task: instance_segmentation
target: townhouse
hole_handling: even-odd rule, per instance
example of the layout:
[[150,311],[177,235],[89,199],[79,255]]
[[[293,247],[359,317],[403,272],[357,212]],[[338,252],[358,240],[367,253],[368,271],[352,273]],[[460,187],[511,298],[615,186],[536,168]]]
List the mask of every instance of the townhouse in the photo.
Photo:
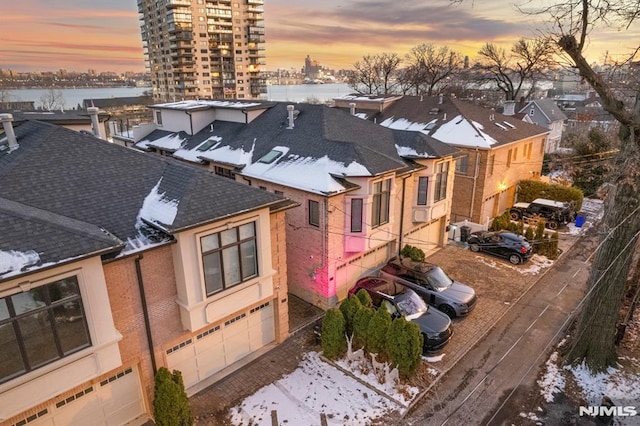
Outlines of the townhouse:
[[142,424],[151,417],[155,371],[162,366],[181,371],[188,393],[193,393],[211,381],[229,373],[288,337],[285,224],[284,211],[295,204],[280,196],[231,181],[171,159],[147,155],[87,135],[39,121],[13,121],[11,114],[0,115],[4,130],[0,135],[0,343],[3,349],[0,359],[0,423],[10,425]]
[[184,101],[176,103],[153,105],[155,123],[135,129],[133,137],[120,138],[121,143],[183,160],[239,182],[281,195],[301,205],[286,212],[288,290],[299,297],[322,308],[332,307],[347,296],[347,292],[358,277],[372,272],[393,256],[406,244],[417,246],[428,252],[442,246],[446,241],[451,206],[454,166],[452,159],[455,149],[424,134],[383,128],[339,109],[321,105],[260,102]]
[[532,100],[519,107],[519,112],[527,114],[533,123],[542,127],[549,129],[549,133],[545,149],[545,153],[554,153],[559,150],[565,123],[567,117],[554,99],[540,99]]
[[504,115],[466,101],[440,95],[433,97],[401,96],[391,100],[387,97],[348,95],[335,100],[337,107],[351,110],[353,114],[388,128],[409,130],[423,134],[457,149],[458,153],[455,157],[455,177],[451,216],[451,222],[469,221],[482,224],[499,215],[514,203],[519,180],[535,178],[540,175],[549,130],[511,116]]

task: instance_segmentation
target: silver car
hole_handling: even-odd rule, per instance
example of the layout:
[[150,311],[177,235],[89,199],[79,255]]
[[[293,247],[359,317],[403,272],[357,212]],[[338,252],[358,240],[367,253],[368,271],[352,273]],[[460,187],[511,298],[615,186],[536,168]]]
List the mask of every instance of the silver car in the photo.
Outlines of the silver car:
[[392,280],[413,290],[421,296],[425,302],[435,307],[452,318],[465,316],[471,312],[475,306],[477,299],[474,289],[452,279],[438,266],[424,262],[414,262],[404,258],[402,262],[396,258],[392,258],[380,271],[380,276]]

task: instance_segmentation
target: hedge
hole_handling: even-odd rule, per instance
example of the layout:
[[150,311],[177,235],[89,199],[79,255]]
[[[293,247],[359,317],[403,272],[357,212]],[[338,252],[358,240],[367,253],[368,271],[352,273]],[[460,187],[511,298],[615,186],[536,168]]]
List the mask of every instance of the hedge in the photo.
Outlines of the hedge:
[[518,202],[531,202],[537,198],[541,198],[564,202],[568,202],[574,205],[574,209],[577,213],[581,209],[584,195],[582,191],[578,188],[546,183],[534,180],[522,180],[518,183],[517,198]]
[[332,308],[327,310],[322,324],[321,343],[323,354],[326,358],[334,360],[343,356],[346,351],[347,347],[345,335],[345,320],[341,311],[336,308]]
[[408,377],[414,374],[417,370],[421,362],[423,343],[423,336],[417,324],[407,321],[401,317],[393,320],[387,340],[387,351],[391,360],[391,364],[397,367],[401,377]]
[[185,390],[181,372],[177,370],[170,372],[166,367],[161,367],[155,375],[155,381],[153,405],[155,424],[159,426],[189,426],[193,425],[193,419],[191,415],[189,403]]
[[344,317],[345,323],[345,331],[348,337],[353,334],[353,320],[357,312],[363,307],[361,302],[359,298],[351,295],[340,304],[339,308],[342,313]]

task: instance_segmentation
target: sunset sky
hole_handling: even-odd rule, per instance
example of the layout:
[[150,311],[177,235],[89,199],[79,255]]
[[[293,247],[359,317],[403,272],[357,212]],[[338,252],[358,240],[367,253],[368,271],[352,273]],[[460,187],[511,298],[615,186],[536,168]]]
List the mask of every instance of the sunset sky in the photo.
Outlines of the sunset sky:
[[[489,41],[508,47],[520,37],[531,37],[545,25],[516,11],[511,0],[469,0],[453,6],[448,0],[404,0],[400,1],[366,0],[347,1],[343,0],[265,0],[265,13],[267,69],[302,67],[307,54],[325,66],[333,68],[349,68],[364,55],[385,52],[395,52],[402,56],[413,46],[425,42],[449,47],[473,58],[481,45]],[[136,0],[16,0],[0,14],[0,68],[18,71],[38,70],[43,71],[63,69],[78,71],[93,69],[100,71],[144,71]],[[601,62],[607,49],[611,55],[628,53],[640,37],[637,26],[629,30],[619,31],[615,29],[592,35],[588,60]]]

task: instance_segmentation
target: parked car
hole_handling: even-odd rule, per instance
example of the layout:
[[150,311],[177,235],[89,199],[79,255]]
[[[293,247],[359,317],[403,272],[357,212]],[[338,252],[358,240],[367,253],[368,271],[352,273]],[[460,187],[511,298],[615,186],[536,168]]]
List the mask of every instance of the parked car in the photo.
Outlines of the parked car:
[[466,315],[474,309],[477,298],[475,292],[472,288],[450,278],[439,266],[425,262],[414,262],[409,259],[392,258],[380,271],[380,276],[397,282],[410,288],[420,295],[424,301],[440,310],[452,318]]
[[499,231],[493,232],[483,231],[479,231],[471,234],[467,242],[470,250],[474,252],[486,252],[506,259],[511,263],[516,265],[527,261],[533,254],[532,247],[527,240],[523,237],[507,231]]
[[575,220],[576,214],[569,203],[539,198],[530,203],[520,202],[513,205],[509,212],[511,219],[517,221],[521,219],[528,220],[537,217],[544,219],[546,226],[551,229],[555,229]]
[[428,306],[420,296],[412,290],[393,281],[378,277],[365,277],[358,280],[353,288],[349,290],[349,295],[354,295],[360,289],[365,289],[371,297],[374,305],[379,308],[384,307],[391,314],[393,318],[402,316],[408,321],[413,322],[418,325],[423,335],[423,353],[436,352],[447,344],[453,334],[452,322],[448,316],[435,308]]

